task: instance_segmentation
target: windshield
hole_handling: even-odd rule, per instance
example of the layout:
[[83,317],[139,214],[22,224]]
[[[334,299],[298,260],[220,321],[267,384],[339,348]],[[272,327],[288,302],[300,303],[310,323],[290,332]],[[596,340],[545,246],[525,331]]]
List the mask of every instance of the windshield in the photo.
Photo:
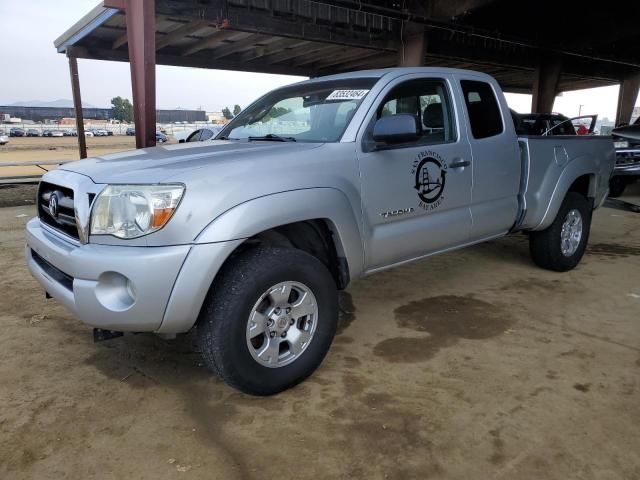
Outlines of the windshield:
[[339,140],[361,102],[378,79],[374,78],[356,78],[313,83],[289,87],[277,90],[268,94],[251,105],[230,122],[220,133],[218,138],[260,140],[285,139],[306,142],[335,142]]

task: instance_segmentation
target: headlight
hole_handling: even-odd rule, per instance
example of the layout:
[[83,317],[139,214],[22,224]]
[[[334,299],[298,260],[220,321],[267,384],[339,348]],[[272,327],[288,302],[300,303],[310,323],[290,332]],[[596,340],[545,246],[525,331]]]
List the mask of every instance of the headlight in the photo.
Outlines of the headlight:
[[614,148],[618,149],[622,149],[629,148],[629,142],[627,141],[614,141]]
[[184,192],[184,185],[108,185],[99,195],[96,199],[92,210],[90,235],[112,235],[119,238],[128,239],[135,238],[155,231],[163,227],[169,220],[177,208]]

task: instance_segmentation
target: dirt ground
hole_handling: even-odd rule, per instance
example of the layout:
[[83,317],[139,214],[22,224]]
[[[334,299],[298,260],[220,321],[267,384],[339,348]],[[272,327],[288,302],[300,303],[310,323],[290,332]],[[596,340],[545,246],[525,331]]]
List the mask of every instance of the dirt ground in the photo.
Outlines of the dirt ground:
[[[78,137],[15,137],[10,139],[10,143],[0,147],[0,177],[36,174],[43,172],[37,167],[2,167],[2,163],[13,163],[27,161],[65,160],[79,160]],[[88,156],[97,156],[134,149],[135,145],[135,136],[110,136],[108,137],[87,137]],[[55,166],[44,166],[45,169],[55,168]]]
[[[23,266],[24,224],[34,213],[34,206],[0,208],[0,260],[3,265],[0,352],[0,479],[263,479],[267,478],[468,479],[639,479],[640,470],[640,215],[629,211],[604,207],[595,214],[589,250],[579,267],[563,275],[538,269],[529,260],[526,236],[516,235],[385,272],[353,283],[344,298],[340,331],[322,367],[302,385],[270,399],[249,397],[230,389],[203,367],[190,335],[168,342],[150,335],[131,335],[94,345],[90,330],[44,294]],[[636,188],[629,200],[640,202],[640,188]]]

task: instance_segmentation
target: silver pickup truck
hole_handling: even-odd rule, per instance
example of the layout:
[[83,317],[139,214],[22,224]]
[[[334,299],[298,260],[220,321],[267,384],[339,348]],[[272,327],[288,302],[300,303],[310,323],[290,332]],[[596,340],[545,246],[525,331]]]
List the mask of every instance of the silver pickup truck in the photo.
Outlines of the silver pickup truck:
[[37,196],[38,217],[26,224],[26,254],[29,270],[46,291],[97,332],[153,332],[169,336],[195,329],[206,364],[232,386],[252,394],[265,395],[279,392],[303,380],[317,368],[330,347],[338,321],[337,291],[359,277],[411,261],[522,231],[529,232],[531,257],[538,266],[560,272],[574,268],[582,257],[588,240],[592,211],[604,201],[616,155],[610,137],[548,136],[517,137],[507,103],[495,79],[472,71],[431,68],[401,68],[358,72],[312,79],[270,92],[243,111],[210,142],[185,143],[114,154],[68,164],[44,175]]

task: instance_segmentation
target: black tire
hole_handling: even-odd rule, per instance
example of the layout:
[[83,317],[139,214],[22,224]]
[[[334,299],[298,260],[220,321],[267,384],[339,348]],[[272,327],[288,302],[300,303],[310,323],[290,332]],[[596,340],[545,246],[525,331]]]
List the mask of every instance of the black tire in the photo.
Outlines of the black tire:
[[620,176],[615,176],[610,179],[609,186],[609,197],[614,198],[620,197],[624,192],[626,188],[627,184],[626,180]]
[[[214,281],[200,314],[197,325],[197,338],[206,365],[221,376],[225,382],[243,392],[254,395],[269,395],[278,393],[294,386],[312,374],[321,363],[329,349],[337,328],[338,312],[338,296],[334,280],[325,266],[314,257],[298,249],[274,247],[256,247],[240,254],[227,263]],[[315,333],[307,347],[292,363],[276,368],[270,368],[260,364],[252,356],[247,345],[246,330],[250,314],[257,301],[271,287],[284,281],[293,281],[302,283],[310,288],[316,298],[318,309],[318,316]]]
[[[530,247],[530,254],[535,264],[545,269],[561,272],[573,269],[580,261],[585,251],[589,237],[592,213],[592,201],[577,192],[568,192],[553,223],[545,230],[531,232],[529,237]],[[561,247],[561,237],[562,225],[568,213],[574,209],[578,210],[582,218],[582,235],[576,251],[570,256],[563,255]]]

